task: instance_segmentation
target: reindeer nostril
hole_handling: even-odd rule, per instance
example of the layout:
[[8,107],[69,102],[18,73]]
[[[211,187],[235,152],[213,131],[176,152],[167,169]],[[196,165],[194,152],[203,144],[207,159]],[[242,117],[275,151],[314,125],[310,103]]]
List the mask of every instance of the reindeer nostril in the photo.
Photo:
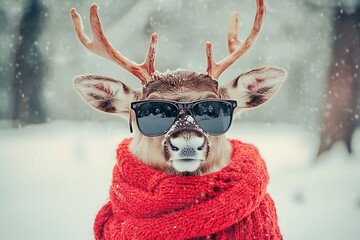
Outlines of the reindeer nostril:
[[175,146],[170,142],[172,141],[169,141],[170,146],[172,151],[179,151],[179,148]]
[[175,147],[176,146],[171,146],[171,149],[174,151],[179,151],[179,148]]
[[199,147],[196,149],[200,151],[204,149],[205,145],[205,142],[203,142],[203,144]]

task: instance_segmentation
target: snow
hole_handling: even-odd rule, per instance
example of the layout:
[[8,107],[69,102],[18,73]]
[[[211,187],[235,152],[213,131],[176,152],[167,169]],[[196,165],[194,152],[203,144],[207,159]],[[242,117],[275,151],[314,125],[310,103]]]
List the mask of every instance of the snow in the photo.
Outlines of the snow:
[[[32,125],[17,129],[6,128],[6,124],[0,124],[0,203],[0,239],[14,240],[25,239],[47,240],[80,239],[93,239],[92,224],[97,211],[107,200],[112,171],[115,161],[115,147],[123,138],[132,136],[129,132],[127,123],[119,121],[115,122],[87,122],[56,121],[41,125]],[[227,135],[256,145],[267,163],[271,178],[269,190],[276,203],[281,230],[285,239],[293,240],[314,239],[324,239],[329,240],[342,239],[353,240],[360,239],[360,189],[358,185],[360,181],[360,128],[354,136],[354,155],[347,155],[344,145],[338,144],[329,152],[322,155],[318,162],[314,163],[319,138],[315,134],[297,126],[286,124],[259,124],[234,122]]]
[[[288,124],[234,123],[227,135],[257,145],[267,163],[271,178],[269,189],[277,205],[280,226],[285,240],[310,239],[360,239],[360,173],[360,129],[356,132],[353,143],[354,155],[347,155],[344,145],[338,144],[315,163],[315,158],[318,147],[318,132],[324,94],[324,83],[327,77],[331,44],[334,37],[332,27],[334,20],[332,9],[336,6],[351,14],[359,4],[359,0],[313,0],[297,1],[267,0],[267,17],[261,33],[251,50],[223,74],[219,80],[219,84],[225,84],[240,74],[253,68],[269,65],[284,67],[288,72],[288,80],[270,103],[254,111],[246,111],[241,118],[248,121],[255,120],[259,122],[290,122],[303,127]],[[80,99],[73,87],[73,78],[78,75],[91,74],[105,75],[122,81],[133,88],[140,88],[140,83],[134,76],[105,59],[94,55],[85,50],[76,37],[69,15],[70,8],[75,7],[84,19],[84,31],[92,38],[89,23],[88,10],[93,0],[77,1],[50,1],[41,1],[47,9],[43,34],[36,44],[49,66],[43,93],[48,122],[54,119],[71,119],[72,121],[55,121],[42,125],[33,125],[11,130],[6,122],[0,122],[0,239],[14,240],[23,239],[93,239],[92,224],[97,211],[107,200],[116,147],[121,140],[130,135],[127,123],[118,121],[108,122],[94,122],[112,118],[92,109]],[[155,68],[167,74],[175,69],[189,69],[202,72],[206,68],[205,43],[211,40],[216,62],[226,56],[226,33],[231,13],[238,10],[240,17],[239,37],[244,40],[251,29],[255,11],[255,0],[226,0],[220,3],[216,0],[186,1],[169,0],[165,1],[125,0],[118,2],[111,0],[99,2],[101,18],[106,36],[119,51],[136,62],[142,62],[148,49],[150,36],[154,32],[159,33],[159,45]],[[18,38],[18,26],[28,0],[2,0],[0,11],[0,118],[10,118],[12,105],[11,82],[14,67],[13,56]],[[73,122],[90,118],[90,122]]]

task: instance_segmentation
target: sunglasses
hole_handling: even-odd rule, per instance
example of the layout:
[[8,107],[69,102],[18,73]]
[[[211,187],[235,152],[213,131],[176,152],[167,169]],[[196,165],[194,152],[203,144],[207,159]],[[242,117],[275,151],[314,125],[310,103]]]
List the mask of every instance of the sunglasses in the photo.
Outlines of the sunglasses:
[[176,120],[179,114],[180,110],[185,109],[189,110],[199,127],[205,132],[211,135],[220,135],[225,133],[230,127],[232,120],[233,112],[237,105],[237,101],[232,100],[206,99],[208,100],[201,100],[189,102],[179,102],[164,100],[148,100],[132,102],[131,105],[131,109],[135,111],[137,126],[142,134],[149,137],[163,135],[169,130]]

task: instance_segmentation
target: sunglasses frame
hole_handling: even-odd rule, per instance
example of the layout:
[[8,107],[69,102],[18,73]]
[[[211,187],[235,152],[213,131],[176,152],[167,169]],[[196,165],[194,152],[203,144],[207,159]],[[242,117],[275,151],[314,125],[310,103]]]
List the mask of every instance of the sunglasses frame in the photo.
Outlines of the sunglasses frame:
[[[137,101],[132,102],[130,108],[134,111],[137,125],[140,132],[145,136],[150,137],[154,137],[164,135],[171,127],[174,123],[178,117],[179,114],[182,109],[186,109],[190,111],[190,116],[192,116],[202,130],[208,134],[214,136],[221,135],[228,131],[232,123],[233,113],[235,109],[237,106],[237,101],[235,100],[230,100],[218,99],[214,98],[216,99],[205,99],[188,102],[179,102],[170,100],[160,99],[153,99]],[[168,103],[174,105],[177,109],[177,114],[174,120],[170,126],[163,132],[159,134],[144,134],[144,133],[139,126],[139,124],[136,109],[143,103],[149,103],[152,102],[161,102]],[[203,129],[201,127],[199,123],[198,123],[193,115],[193,106],[202,102],[212,102],[210,101],[220,102],[224,102],[231,105],[231,109],[230,122],[228,127],[224,132],[224,133],[215,134],[209,133]],[[130,127],[130,131],[132,132],[131,118],[129,121]]]

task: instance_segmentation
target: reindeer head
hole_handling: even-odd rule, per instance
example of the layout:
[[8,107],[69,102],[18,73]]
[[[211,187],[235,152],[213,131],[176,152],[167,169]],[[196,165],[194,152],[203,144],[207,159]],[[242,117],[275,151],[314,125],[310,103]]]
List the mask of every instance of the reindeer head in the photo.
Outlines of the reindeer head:
[[81,18],[75,9],[71,9],[71,15],[78,38],[87,49],[118,64],[140,79],[143,86],[141,90],[132,89],[123,82],[106,77],[95,75],[77,76],[74,81],[75,87],[84,100],[97,109],[104,112],[118,114],[129,119],[130,129],[134,126],[135,135],[130,147],[131,152],[146,164],[166,172],[195,175],[212,172],[220,169],[228,163],[231,150],[230,146],[224,135],[230,126],[233,112],[238,112],[244,109],[256,107],[264,103],[276,93],[285,79],[287,73],[283,69],[272,67],[259,68],[240,75],[227,84],[219,86],[217,79],[219,75],[250,49],[260,30],[265,12],[265,6],[263,0],[257,0],[257,11],[253,28],[247,39],[243,43],[237,38],[238,20],[238,15],[233,13],[228,32],[228,46],[229,56],[217,63],[213,62],[211,43],[206,42],[207,64],[207,69],[202,73],[180,70],[161,73],[155,70],[154,63],[157,44],[157,33],[152,35],[147,57],[143,63],[139,64],[130,61],[114,48],[104,35],[101,23],[98,14],[98,6],[94,3],[90,8],[90,23],[94,41],[90,41],[84,32]]

